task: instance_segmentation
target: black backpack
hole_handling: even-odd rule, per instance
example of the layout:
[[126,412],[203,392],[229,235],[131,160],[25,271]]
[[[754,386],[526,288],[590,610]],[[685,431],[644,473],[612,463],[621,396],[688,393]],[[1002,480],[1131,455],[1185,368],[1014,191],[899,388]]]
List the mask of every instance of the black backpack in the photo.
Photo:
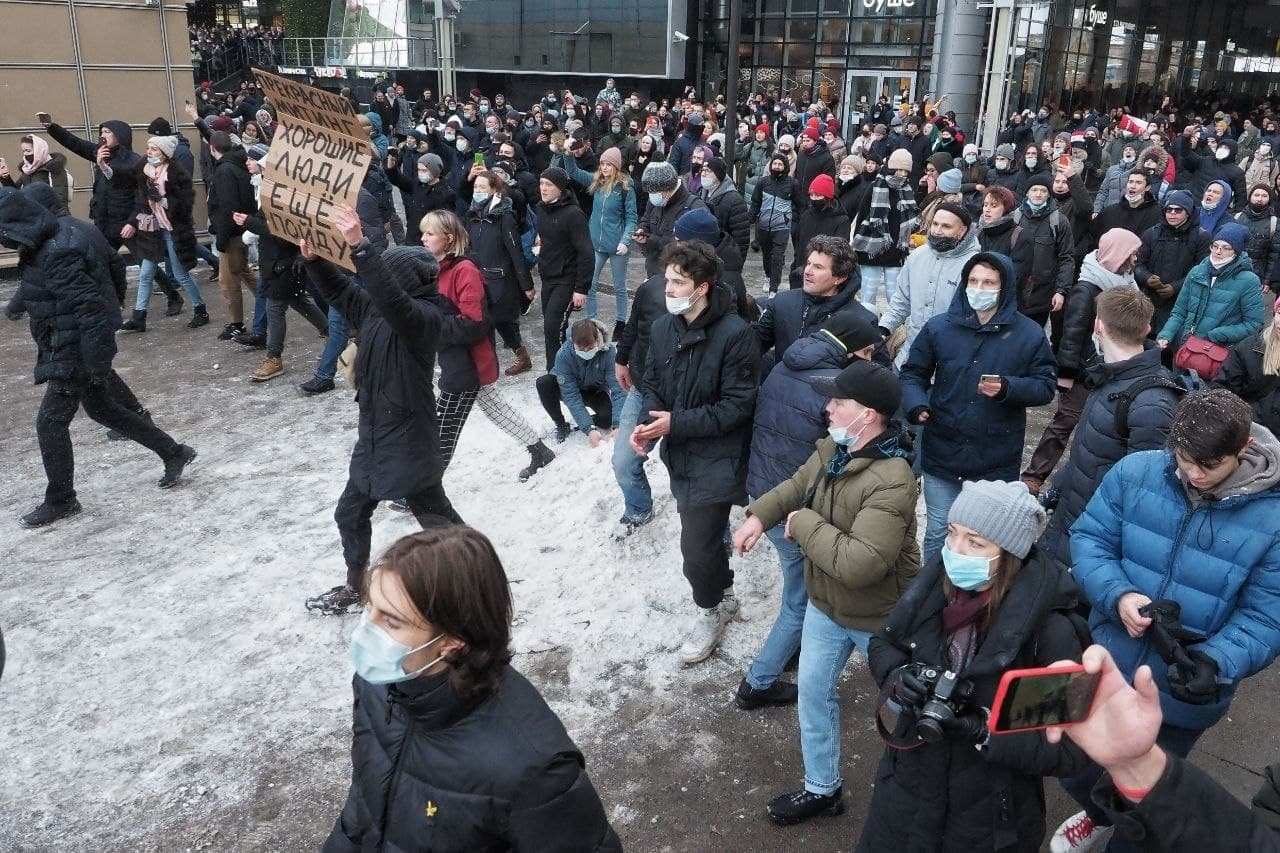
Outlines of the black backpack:
[[1193,388],[1178,381],[1181,377],[1176,377],[1164,372],[1140,378],[1122,390],[1108,394],[1107,399],[1115,404],[1114,415],[1117,434],[1127,445],[1130,433],[1128,420],[1130,407],[1135,399],[1145,391],[1157,388],[1164,388],[1169,390],[1179,399]]

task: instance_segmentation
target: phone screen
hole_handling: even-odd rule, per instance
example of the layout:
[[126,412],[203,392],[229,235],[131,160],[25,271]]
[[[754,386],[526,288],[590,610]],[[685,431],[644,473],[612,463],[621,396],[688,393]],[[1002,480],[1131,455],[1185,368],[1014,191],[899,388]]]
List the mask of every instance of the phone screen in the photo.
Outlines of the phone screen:
[[37,114],[37,120],[43,123],[51,121],[51,117],[49,113],[45,112],[41,112]]
[[475,152],[473,163],[477,166],[484,166],[485,162],[483,153],[479,152]]
[[1055,725],[1066,725],[1082,721],[1089,715],[1100,676],[1079,670],[1060,673],[1044,672],[1022,676],[1012,673],[1000,705],[995,711],[995,723],[991,730],[996,733],[1006,733],[1040,728]]

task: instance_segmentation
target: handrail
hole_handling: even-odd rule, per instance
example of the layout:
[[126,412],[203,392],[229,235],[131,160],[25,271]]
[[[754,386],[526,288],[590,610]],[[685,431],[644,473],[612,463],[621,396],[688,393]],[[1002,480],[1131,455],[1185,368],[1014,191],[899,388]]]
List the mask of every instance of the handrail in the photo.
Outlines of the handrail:
[[356,37],[288,38],[283,40],[282,58],[278,65],[286,67],[355,66],[377,68],[434,68],[437,64],[435,39],[430,37],[410,36]]

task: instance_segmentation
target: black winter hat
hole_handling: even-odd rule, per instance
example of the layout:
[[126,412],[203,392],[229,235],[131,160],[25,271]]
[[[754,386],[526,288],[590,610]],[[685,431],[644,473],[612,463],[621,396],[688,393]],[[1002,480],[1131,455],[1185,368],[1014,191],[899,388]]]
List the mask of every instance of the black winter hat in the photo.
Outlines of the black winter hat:
[[437,293],[439,266],[434,256],[422,246],[393,246],[382,253],[381,258],[385,267],[397,284],[410,296],[418,298],[429,298]]
[[1037,172],[1027,181],[1026,190],[1036,186],[1041,186],[1051,191],[1052,187],[1052,178],[1048,173],[1042,172]]
[[935,212],[944,210],[951,213],[961,220],[966,227],[970,226],[973,218],[972,214],[966,206],[960,203],[954,202],[943,202],[936,208]]
[[147,126],[147,131],[150,136],[173,136],[174,132],[170,123],[164,117],[157,117]]
[[706,161],[705,167],[711,170],[716,176],[719,181],[723,182],[727,174],[727,164],[721,157],[714,157]]
[[552,166],[542,172],[540,177],[551,182],[562,192],[566,191],[569,188],[570,180],[565,170],[559,167]]
[[821,330],[835,338],[850,354],[871,345],[880,342],[881,335],[876,326],[860,312],[846,311],[837,311],[822,325]]
[[811,379],[810,384],[817,393],[826,397],[840,399],[851,399],[886,416],[892,416],[901,405],[901,387],[897,376],[889,369],[870,361],[856,360],[833,378],[824,377]]

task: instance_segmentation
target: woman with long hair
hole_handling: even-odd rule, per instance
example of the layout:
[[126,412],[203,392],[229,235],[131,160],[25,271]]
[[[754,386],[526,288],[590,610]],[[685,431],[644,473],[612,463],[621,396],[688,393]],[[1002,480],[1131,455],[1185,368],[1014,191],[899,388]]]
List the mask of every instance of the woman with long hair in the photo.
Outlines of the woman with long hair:
[[507,348],[514,352],[516,360],[504,373],[512,377],[532,368],[531,358],[520,334],[519,319],[535,297],[535,286],[524,260],[516,213],[506,180],[495,171],[484,170],[478,173],[473,182],[472,201],[466,216],[466,226],[474,258],[482,272],[493,326]]
[[422,244],[434,256],[440,267],[438,291],[457,311],[464,324],[471,327],[473,336],[468,347],[442,347],[440,354],[440,392],[436,400],[442,471],[449,466],[459,436],[473,405],[478,405],[487,418],[529,451],[532,462],[518,473],[522,483],[554,459],[554,453],[544,444],[539,435],[497,390],[498,365],[483,276],[477,263],[469,255],[470,237],[461,220],[453,212],[437,210],[424,215],[421,224]]
[[508,578],[490,540],[472,528],[453,524],[408,535],[393,543],[368,573],[362,591],[363,613],[350,641],[354,699],[351,785],[348,797],[323,849],[329,851],[396,849],[614,851],[622,849],[584,767],[585,759],[536,688],[510,666],[513,605]]
[[[1038,849],[1045,834],[1044,775],[1069,776],[1087,767],[1088,759],[1071,744],[1049,744],[1037,731],[988,737],[987,718],[1000,677],[1007,669],[1041,667],[1063,660],[1081,659],[1083,623],[1073,612],[1078,592],[1069,575],[1033,545],[1046,528],[1047,513],[1020,482],[966,482],[949,512],[947,536],[941,552],[925,565],[869,643],[868,662],[882,693],[875,724],[888,745],[875,776],[874,792],[857,850],[870,852],[896,849],[1022,851]],[[954,672],[957,682],[955,715],[938,722],[919,713],[934,693],[929,673]]]
[[600,155],[598,166],[594,174],[583,171],[571,155],[559,154],[552,163],[561,167],[575,183],[588,189],[593,199],[588,225],[595,259],[591,286],[587,296],[585,314],[588,319],[597,316],[597,294],[604,266],[609,263],[615,295],[615,309],[614,340],[618,338],[627,318],[628,295],[626,285],[626,274],[630,241],[637,225],[636,195],[629,175],[623,168],[622,154],[618,148],[612,146]]
[[1271,321],[1261,331],[1235,345],[1223,364],[1214,384],[1228,389],[1251,405],[1255,422],[1262,424],[1274,434],[1280,435],[1280,300],[1276,301]]
[[131,254],[141,258],[139,282],[135,307],[131,319],[121,326],[122,331],[145,332],[148,305],[160,261],[167,261],[169,275],[178,281],[191,299],[195,310],[187,328],[196,328],[209,323],[207,310],[200,291],[189,271],[197,263],[196,246],[192,211],[194,195],[191,178],[173,158],[177,145],[177,137],[150,137],[146,147],[146,162],[139,181],[135,213],[121,231],[121,237],[128,243]]

